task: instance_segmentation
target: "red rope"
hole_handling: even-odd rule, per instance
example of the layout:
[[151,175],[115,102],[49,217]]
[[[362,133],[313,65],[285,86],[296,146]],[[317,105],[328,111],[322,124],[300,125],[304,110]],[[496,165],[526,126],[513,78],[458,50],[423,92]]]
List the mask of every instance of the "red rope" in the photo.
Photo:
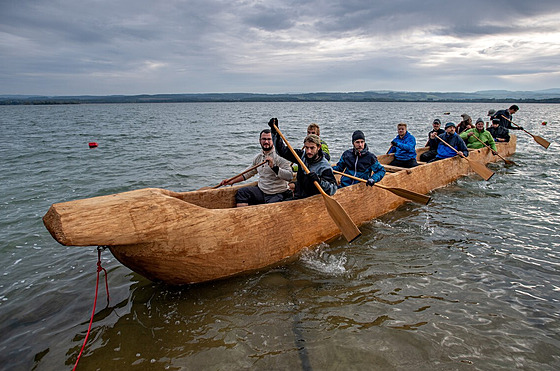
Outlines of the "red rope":
[[83,352],[89,336],[90,334],[94,316],[98,294],[99,275],[102,269],[105,273],[105,279],[107,298],[107,306],[110,300],[108,286],[107,273],[106,269],[101,266],[101,254],[102,248],[98,247],[97,275],[96,282],[96,286],[94,302],[91,316],[88,329],[86,335],[85,339],[73,369],[75,371],[77,367],[79,361]]

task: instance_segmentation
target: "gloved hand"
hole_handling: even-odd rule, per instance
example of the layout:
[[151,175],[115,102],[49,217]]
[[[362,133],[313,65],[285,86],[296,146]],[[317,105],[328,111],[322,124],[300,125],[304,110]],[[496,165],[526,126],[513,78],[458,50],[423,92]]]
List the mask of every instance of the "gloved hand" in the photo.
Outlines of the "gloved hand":
[[312,171],[308,173],[307,176],[310,181],[313,182],[315,181],[320,182],[320,178],[319,177],[315,172]]
[[525,129],[521,126],[519,126],[519,130],[523,130]]
[[369,178],[367,181],[366,186],[370,186],[370,187],[374,186],[375,182],[372,178]]
[[493,155],[497,155],[499,153],[493,150],[491,150],[491,151]]
[[391,141],[391,145],[396,147],[397,145],[398,144],[394,141]]
[[271,132],[272,134],[276,134],[277,132],[275,128],[274,127],[275,124],[277,128],[278,126],[279,128],[278,119],[276,118],[271,118],[268,123],[269,128],[270,126]]

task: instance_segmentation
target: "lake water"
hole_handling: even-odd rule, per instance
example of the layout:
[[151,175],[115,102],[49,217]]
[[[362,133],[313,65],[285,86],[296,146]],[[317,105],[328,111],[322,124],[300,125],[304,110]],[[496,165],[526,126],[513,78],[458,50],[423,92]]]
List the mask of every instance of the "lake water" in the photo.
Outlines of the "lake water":
[[[151,282],[118,263],[107,250],[102,255],[102,265],[108,270],[110,301],[108,308],[102,284],[89,340],[78,367],[82,370],[140,369],[145,370],[228,370],[232,369],[301,370],[431,370],[560,369],[560,134],[560,105],[526,104],[514,118],[529,131],[554,143],[546,151],[527,134],[518,132],[517,153],[511,158],[520,166],[488,165],[497,173],[488,183],[473,175],[434,191],[430,206],[408,204],[361,227],[364,236],[350,246],[342,239],[315,247],[287,266],[227,280],[185,287],[172,287]],[[396,123],[404,121],[423,146],[433,118],[458,122],[465,111],[475,119],[491,109],[504,109],[510,104],[408,103],[211,103],[205,104],[151,104],[43,106],[0,106],[0,257],[3,268],[0,277],[0,363],[3,370],[71,370],[85,338],[94,298],[97,255],[95,247],[63,247],[53,240],[40,220],[52,203],[148,187],[187,191],[214,184],[243,170],[258,150],[258,134],[271,117],[279,117],[280,128],[292,143],[301,144],[307,125],[316,121],[335,161],[349,145],[352,131],[362,129],[372,152],[384,154],[396,132]],[[91,140],[100,143],[97,149],[88,149]]]

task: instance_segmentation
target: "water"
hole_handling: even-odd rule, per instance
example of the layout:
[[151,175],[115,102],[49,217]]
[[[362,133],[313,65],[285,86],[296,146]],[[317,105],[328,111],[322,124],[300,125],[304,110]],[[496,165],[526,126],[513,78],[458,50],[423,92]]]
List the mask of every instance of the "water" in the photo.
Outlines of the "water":
[[[519,132],[517,152],[512,158],[519,166],[489,165],[497,174],[487,183],[474,175],[434,191],[430,206],[408,204],[361,227],[364,236],[350,246],[342,239],[313,248],[289,265],[242,277],[188,287],[171,287],[150,282],[119,264],[107,250],[102,255],[102,265],[109,271],[110,305],[105,309],[106,297],[102,284],[89,341],[78,367],[83,370],[140,369],[144,370],[305,369],[406,369],[467,370],[522,369],[555,370],[560,368],[560,251],[559,226],[560,136],[558,132],[560,105],[522,105],[515,120],[533,133],[555,143],[546,151],[529,136]],[[422,103],[221,103],[209,104],[80,105],[74,106],[0,106],[0,217],[2,273],[0,277],[0,363],[5,370],[69,370],[75,362],[87,330],[95,292],[97,251],[92,247],[64,247],[53,241],[40,220],[52,203],[148,187],[185,191],[212,185],[243,170],[258,149],[258,134],[271,117],[278,117],[281,130],[295,145],[301,143],[308,123],[317,122],[335,160],[349,146],[352,130],[363,129],[371,150],[380,155],[386,151],[400,121],[408,123],[410,132],[423,144],[433,118],[458,121],[464,111],[476,119],[491,108],[500,109],[509,105]],[[90,140],[100,143],[98,149],[88,149]]]

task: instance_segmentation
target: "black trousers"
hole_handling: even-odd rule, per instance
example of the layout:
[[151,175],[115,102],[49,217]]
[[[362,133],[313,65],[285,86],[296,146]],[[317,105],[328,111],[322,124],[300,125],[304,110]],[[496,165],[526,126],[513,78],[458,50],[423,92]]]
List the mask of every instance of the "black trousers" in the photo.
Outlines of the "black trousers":
[[288,190],[282,193],[274,194],[269,195],[264,193],[258,186],[247,186],[239,189],[236,194],[235,198],[237,203],[246,203],[250,205],[254,205],[268,203],[280,202],[289,199],[291,199],[293,195],[291,190]]

